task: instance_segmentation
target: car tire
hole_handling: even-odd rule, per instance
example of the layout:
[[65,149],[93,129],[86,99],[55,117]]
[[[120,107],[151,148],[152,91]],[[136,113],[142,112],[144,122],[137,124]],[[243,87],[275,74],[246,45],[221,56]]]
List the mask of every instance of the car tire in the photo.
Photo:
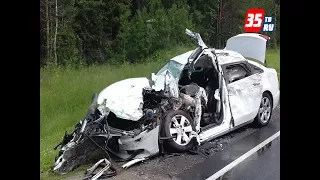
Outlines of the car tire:
[[273,101],[271,95],[268,93],[264,92],[262,96],[261,102],[259,108],[257,115],[254,120],[255,125],[259,127],[262,127],[267,125],[268,124],[269,124],[272,114],[273,108]]
[[[196,131],[195,125],[193,120],[189,114],[184,111],[180,110],[173,110],[169,112],[168,112],[164,119],[161,130],[162,130],[162,135],[167,138],[169,138],[164,143],[164,148],[169,151],[180,152],[185,152],[191,149],[195,144],[195,137],[191,137],[191,131]],[[184,122],[182,125],[181,122],[184,118]]]

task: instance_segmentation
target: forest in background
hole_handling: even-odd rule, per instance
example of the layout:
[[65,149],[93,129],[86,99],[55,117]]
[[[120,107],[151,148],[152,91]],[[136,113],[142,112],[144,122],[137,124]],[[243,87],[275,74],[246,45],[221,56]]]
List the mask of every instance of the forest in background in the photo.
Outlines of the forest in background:
[[200,33],[204,41],[209,45],[216,48],[224,48],[227,39],[235,35],[243,32],[243,27],[246,10],[250,8],[264,8],[266,16],[272,16],[275,24],[275,28],[274,32],[262,33],[271,37],[268,48],[277,48],[280,44],[280,0],[162,0],[40,0],[40,68],[48,65],[77,67],[113,63],[117,64],[128,63],[141,63],[153,53],[159,50],[172,47],[191,43],[190,39],[184,33],[186,28]]

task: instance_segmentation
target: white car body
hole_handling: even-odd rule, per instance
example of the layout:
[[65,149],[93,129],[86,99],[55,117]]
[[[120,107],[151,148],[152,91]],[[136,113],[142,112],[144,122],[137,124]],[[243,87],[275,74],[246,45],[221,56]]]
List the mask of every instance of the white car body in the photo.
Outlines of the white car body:
[[[223,84],[224,97],[220,97],[223,99],[224,111],[224,118],[221,124],[213,127],[201,132],[199,135],[201,142],[207,141],[222,135],[242,126],[252,122],[257,115],[263,92],[269,92],[273,99],[273,108],[275,108],[279,101],[280,93],[278,79],[276,69],[268,68],[256,62],[247,59],[242,55],[234,50],[240,51],[249,58],[253,58],[265,63],[266,41],[268,40],[255,33],[245,33],[233,37],[228,40],[226,48],[219,50],[215,50],[217,57],[220,70],[224,66],[229,64],[246,63],[256,66],[262,69],[263,73],[257,73],[227,85],[225,80]],[[141,118],[143,114],[141,109],[138,105],[143,103],[142,96],[142,88],[149,86],[147,78],[134,78],[121,81],[111,85],[99,93],[98,103],[102,103],[103,99],[108,99],[109,103],[107,105],[118,117],[135,121]],[[175,57],[170,60],[181,64],[180,71],[188,61],[188,58],[193,51],[189,51]],[[208,48],[201,53],[205,54],[210,54],[213,49]],[[153,74],[152,77],[156,80],[157,76]],[[125,97],[120,100],[118,96]],[[119,89],[123,89],[123,92],[119,92]],[[157,89],[162,89],[162,87]]]
[[263,92],[269,92],[273,98],[273,109],[277,106],[280,96],[277,73],[274,69],[265,67],[258,63],[245,58],[240,54],[234,51],[226,50],[216,50],[216,52],[226,52],[235,56],[237,58],[225,58],[225,60],[221,57],[218,56],[219,65],[222,66],[227,64],[242,63],[248,63],[256,66],[262,69],[264,71],[259,74],[254,74],[252,75],[232,83],[228,84],[223,80],[223,89],[225,92],[224,103],[225,116],[223,121],[221,125],[214,127],[203,132],[199,134],[201,142],[213,139],[224,134],[234,130],[253,121],[258,112]]

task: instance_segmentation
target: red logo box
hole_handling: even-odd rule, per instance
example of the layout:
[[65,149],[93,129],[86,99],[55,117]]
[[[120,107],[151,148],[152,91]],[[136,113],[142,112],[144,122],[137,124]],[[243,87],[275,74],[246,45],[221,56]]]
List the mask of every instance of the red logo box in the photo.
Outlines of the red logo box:
[[265,14],[264,9],[256,8],[251,9],[247,10],[245,19],[244,24],[244,31],[247,32],[256,33],[260,32],[264,23],[264,18]]

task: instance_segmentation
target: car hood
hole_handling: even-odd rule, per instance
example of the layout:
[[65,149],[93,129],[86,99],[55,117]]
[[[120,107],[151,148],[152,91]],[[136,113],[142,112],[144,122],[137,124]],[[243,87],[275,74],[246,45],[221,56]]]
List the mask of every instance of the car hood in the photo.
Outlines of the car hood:
[[97,102],[101,105],[105,98],[107,100],[106,105],[116,116],[120,118],[134,121],[138,121],[143,115],[142,107],[143,105],[143,99],[142,90],[146,87],[150,87],[149,80],[145,76],[140,78],[131,78],[119,81],[115,83],[110,85],[101,91],[99,94]]

